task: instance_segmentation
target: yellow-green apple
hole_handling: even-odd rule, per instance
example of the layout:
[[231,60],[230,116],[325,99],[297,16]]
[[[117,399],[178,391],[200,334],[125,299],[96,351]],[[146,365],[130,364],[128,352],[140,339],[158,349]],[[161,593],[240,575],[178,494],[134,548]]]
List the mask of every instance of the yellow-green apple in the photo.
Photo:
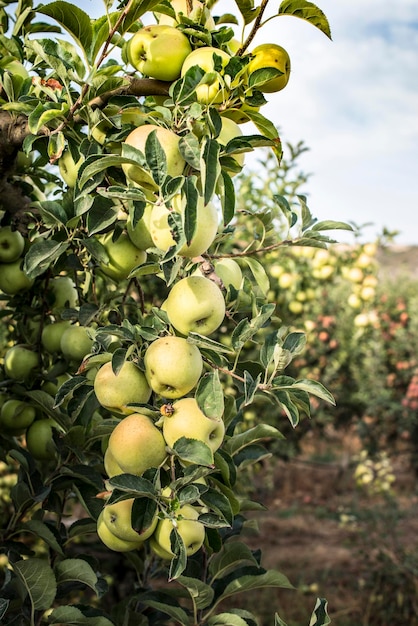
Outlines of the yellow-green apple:
[[34,279],[28,277],[22,268],[22,259],[20,258],[15,261],[10,263],[0,264],[0,290],[8,295],[15,295],[22,291],[28,290],[34,284]]
[[63,373],[53,377],[52,373],[51,376],[52,377],[44,381],[41,386],[41,389],[53,397],[55,397],[58,391],[62,384],[71,378],[70,374],[66,372]]
[[201,375],[203,367],[202,357],[198,347],[188,342],[185,338],[173,336],[166,336],[157,339],[150,344],[144,355],[145,374],[149,384],[154,391],[165,398],[176,399],[185,395],[195,387]]
[[[214,203],[210,201],[205,205],[203,196],[199,196],[197,205],[196,224],[195,232],[191,240],[190,245],[185,244],[179,249],[178,255],[190,258],[196,257],[206,252],[216,237],[219,223],[218,211]],[[172,235],[172,230],[168,220],[171,210],[183,216],[184,216],[186,208],[186,199],[179,194],[172,199],[172,210],[168,209],[165,204],[159,204],[155,205],[151,213],[150,222],[150,232],[154,245],[161,250],[166,251],[176,243]]]
[[175,13],[175,18],[169,16],[165,14],[155,13],[159,24],[174,26],[182,22],[182,16],[186,16],[195,23],[203,26],[208,30],[214,30],[216,26],[215,22],[208,9],[202,1],[194,0],[191,4],[191,9],[190,13],[187,0],[171,0],[171,6]]
[[185,545],[187,557],[193,555],[200,549],[204,542],[205,538],[205,529],[203,524],[198,521],[199,513],[197,509],[189,504],[184,504],[176,513],[175,519],[168,517],[158,522],[157,526],[150,540],[150,545],[154,552],[161,558],[165,560],[171,560],[174,555],[171,549],[171,532],[175,526]]
[[169,447],[173,447],[176,441],[182,437],[194,439],[202,441],[214,452],[219,448],[223,440],[225,430],[225,426],[222,419],[213,419],[206,417],[199,407],[195,398],[182,398],[172,405],[172,414],[168,414],[164,417],[163,426],[163,432],[164,438]]
[[143,540],[138,538],[134,541],[123,540],[118,537],[110,530],[104,520],[104,514],[102,510],[97,520],[97,533],[102,542],[110,549],[117,552],[129,552],[141,548],[143,544]]
[[109,258],[108,263],[101,263],[100,266],[102,272],[114,280],[119,281],[126,279],[132,270],[145,262],[147,256],[145,251],[138,248],[132,242],[127,232],[123,231],[117,239],[113,241],[113,234],[111,231],[99,239],[104,247]]
[[367,268],[371,265],[374,264],[374,259],[369,255],[364,252],[362,252],[358,257],[356,261],[356,265],[361,268]]
[[325,264],[320,267],[313,269],[312,274],[313,277],[321,280],[325,280],[329,278],[334,274],[335,268],[333,264]]
[[55,313],[60,313],[65,308],[76,308],[78,304],[78,294],[76,286],[71,277],[67,276],[58,276],[49,281],[48,288],[53,297],[52,306],[52,311]]
[[14,380],[25,382],[32,378],[34,374],[39,367],[39,357],[36,352],[22,344],[17,344],[9,348],[8,348],[4,356],[4,369],[6,376]]
[[360,294],[361,298],[365,301],[368,301],[373,300],[376,294],[374,287],[365,285],[367,286],[362,287]]
[[159,467],[164,461],[167,455],[165,441],[160,429],[155,426],[153,422],[148,416],[138,413],[134,413],[122,419],[117,425],[112,432],[109,439],[108,449],[116,464],[122,469],[124,473],[129,473],[137,475],[142,475],[144,471],[152,467]]
[[6,400],[1,407],[0,414],[0,432],[17,436],[24,433],[27,428],[32,424],[36,416],[36,408],[27,402],[13,398],[12,399]]
[[348,298],[347,301],[350,307],[354,308],[355,309],[360,309],[362,305],[362,303],[361,298],[355,293],[351,293]]
[[144,541],[152,535],[156,527],[158,520],[157,511],[154,516],[149,527],[145,529],[139,534],[132,526],[131,521],[134,498],[130,498],[113,503],[105,505],[102,511],[102,519],[111,533],[121,540],[136,542],[139,541]]
[[76,184],[80,167],[84,160],[84,158],[81,154],[77,162],[75,162],[71,153],[69,150],[65,150],[59,159],[58,162],[59,171],[62,178],[69,188],[73,188]]
[[[153,124],[144,124],[134,129],[127,137],[125,143],[136,148],[145,154],[145,145],[148,137],[154,130],[156,133],[156,137],[160,143],[165,153],[167,165],[167,174],[173,177],[180,176],[183,172],[186,163],[179,150],[179,145],[180,137],[172,131],[164,127]],[[127,164],[123,164],[122,168],[128,181],[140,186],[144,186],[152,190],[156,190],[158,186],[148,171],[139,165]]]
[[215,272],[219,277],[222,281],[223,285],[227,288],[231,285],[237,290],[239,290],[242,284],[243,277],[241,269],[238,263],[234,259],[230,258],[224,258],[219,260],[214,263]]
[[[223,116],[221,130],[217,138],[218,143],[222,146],[226,146],[228,142],[235,138],[239,137],[243,135],[242,131],[238,124],[232,119]],[[237,152],[235,153],[233,152],[228,154],[228,156],[233,157],[237,163],[239,167],[243,168],[245,157],[245,153],[241,152],[242,153]],[[226,168],[230,175],[233,176],[238,172]]]
[[61,321],[50,323],[43,327],[41,337],[41,342],[46,351],[50,353],[50,354],[54,354],[61,351],[61,338],[65,330],[70,327],[71,323],[69,320],[59,320]]
[[25,246],[25,241],[20,232],[16,230],[12,230],[11,226],[5,226],[0,228],[0,263],[10,263],[17,260],[23,253]]
[[[198,66],[205,72],[205,76],[200,84],[196,87],[196,100],[202,104],[211,104],[220,103],[227,99],[229,91],[222,80],[223,70],[229,62],[231,57],[228,53],[218,48],[210,46],[206,46],[194,49],[184,61],[181,71],[181,76],[185,75],[187,71],[193,67]],[[218,62],[215,63],[215,55],[220,58],[220,67],[218,72]]]
[[298,315],[302,313],[303,309],[303,303],[297,300],[291,300],[288,304],[288,308],[290,312],[296,315]]
[[138,220],[134,227],[131,217],[128,217],[126,224],[128,236],[129,236],[133,244],[140,250],[147,250],[154,245],[150,232],[150,220],[153,207],[152,203],[145,206],[144,212],[141,219]]
[[372,242],[373,243],[367,243],[363,245],[363,249],[364,253],[371,257],[375,256],[377,252],[378,247],[377,244]]
[[127,51],[128,59],[132,66],[144,75],[159,80],[171,82],[180,77],[181,68],[184,61],[191,52],[192,48],[188,38],[182,31],[171,25],[153,24],[144,27],[137,31],[128,43]]
[[66,359],[77,362],[81,362],[86,355],[90,353],[93,344],[93,340],[89,333],[89,331],[85,326],[71,325],[66,329],[65,329],[61,337],[60,344],[60,349]]
[[179,280],[171,289],[161,308],[167,313],[170,322],[179,333],[187,336],[191,331],[206,336],[218,329],[225,317],[225,302],[221,291],[217,285],[208,278],[192,275]]
[[125,361],[116,375],[114,372],[110,361],[101,366],[94,379],[94,390],[99,404],[110,411],[113,412],[126,415],[136,412],[137,409],[127,406],[132,403],[145,404],[149,400],[151,393],[151,389],[144,374],[136,364],[132,361]]
[[124,471],[118,464],[115,460],[111,452],[108,447],[108,444],[110,436],[107,439],[107,447],[104,452],[104,457],[103,461],[106,474],[110,477],[116,476],[124,473]]
[[58,429],[57,423],[53,420],[49,418],[42,418],[33,422],[26,431],[26,445],[28,450],[36,460],[51,460],[55,458],[56,452],[56,446],[52,436],[55,429]]
[[288,272],[284,272],[279,275],[278,283],[280,288],[285,289],[287,289],[293,285],[297,279],[297,278],[298,277],[293,274]]
[[289,55],[285,49],[277,44],[269,43],[265,43],[256,47],[252,52],[252,58],[248,65],[248,74],[250,75],[257,70],[269,68],[274,68],[280,71],[281,74],[262,83],[256,86],[260,91],[268,93],[280,91],[287,85],[290,76],[291,64]]

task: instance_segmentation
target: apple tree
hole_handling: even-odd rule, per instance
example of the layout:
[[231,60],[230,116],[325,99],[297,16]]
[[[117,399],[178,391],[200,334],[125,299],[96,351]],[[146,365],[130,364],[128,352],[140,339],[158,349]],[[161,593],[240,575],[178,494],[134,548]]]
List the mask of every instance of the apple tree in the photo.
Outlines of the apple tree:
[[[126,0],[116,6],[105,0],[102,16],[92,20],[86,10],[62,0],[34,6],[31,0],[2,3],[0,46],[0,286],[2,330],[0,388],[0,460],[10,478],[10,496],[2,504],[1,556],[3,569],[0,609],[1,624],[88,624],[92,626],[155,624],[257,624],[257,616],[234,608],[233,595],[266,587],[292,587],[284,573],[264,569],[260,552],[248,549],[243,538],[250,513],[263,505],[248,499],[240,481],[245,468],[268,456],[266,442],[283,437],[280,428],[260,421],[252,429],[244,428],[243,413],[260,395],[296,428],[300,415],[310,415],[310,396],[332,404],[332,394],[318,381],[286,375],[286,368],[305,345],[305,333],[280,324],[274,303],[268,301],[269,278],[262,264],[266,250],[298,246],[328,247],[328,232],[345,224],[315,221],[302,197],[297,204],[275,195],[276,211],[240,212],[238,177],[250,152],[267,146],[280,166],[282,150],[277,128],[261,111],[268,98],[276,98],[289,81],[290,57],[278,43],[267,41],[253,48],[254,37],[272,17],[298,16],[331,37],[323,11],[307,0],[283,0],[274,16],[267,16],[268,0],[257,3],[238,0],[226,9],[194,0]],[[325,600],[318,599],[311,623],[329,624]],[[286,238],[279,237],[277,214],[289,224]],[[244,220],[252,237],[239,238],[235,227]],[[247,346],[253,347],[251,363],[246,360]],[[275,625],[285,624],[276,613]]]

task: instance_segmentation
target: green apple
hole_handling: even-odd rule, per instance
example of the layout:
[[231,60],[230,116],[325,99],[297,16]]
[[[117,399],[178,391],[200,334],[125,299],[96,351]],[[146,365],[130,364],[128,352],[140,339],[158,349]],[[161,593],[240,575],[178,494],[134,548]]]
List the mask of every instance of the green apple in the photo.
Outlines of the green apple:
[[128,236],[136,247],[141,250],[147,250],[154,245],[150,232],[150,219],[153,208],[153,204],[146,204],[143,215],[141,219],[134,226],[131,217],[128,217],[126,224]]
[[200,549],[204,542],[205,538],[205,528],[203,524],[198,521],[199,513],[197,509],[189,504],[184,504],[176,513],[176,517],[172,518],[168,517],[158,522],[157,526],[150,540],[150,546],[157,555],[165,560],[171,560],[174,555],[171,549],[171,532],[175,526],[183,541],[186,549],[187,556],[193,555]]
[[291,300],[288,304],[288,308],[290,312],[296,315],[302,314],[303,310],[303,304],[301,301],[295,300]]
[[0,263],[10,263],[19,259],[23,253],[25,245],[25,241],[20,232],[16,230],[12,230],[11,226],[4,226],[0,228]]
[[108,446],[109,441],[110,437],[107,440],[107,447],[104,453],[103,464],[104,462],[104,467],[106,474],[110,477],[116,476],[124,473],[124,471],[118,464],[114,458]]
[[191,10],[189,13],[188,0],[171,0],[171,6],[175,12],[176,16],[173,18],[167,15],[158,13],[156,15],[159,24],[174,26],[182,22],[182,16],[186,16],[195,23],[203,26],[208,30],[214,30],[216,26],[215,22],[208,9],[202,1],[194,0],[191,4]]
[[268,93],[276,92],[282,90],[287,84],[289,80],[291,67],[290,57],[285,49],[277,44],[269,43],[265,43],[256,47],[252,52],[252,58],[248,65],[248,74],[250,75],[257,70],[268,68],[274,68],[283,73],[276,77],[268,80],[257,87],[260,91]]
[[131,271],[138,266],[143,264],[146,260],[147,255],[145,251],[138,248],[133,244],[127,232],[123,231],[117,239],[113,241],[113,233],[110,232],[103,236],[100,240],[104,247],[109,258],[108,264],[101,263],[100,267],[103,273],[118,282],[127,278]]
[[52,307],[52,311],[56,314],[61,312],[65,308],[76,308],[79,302],[77,289],[74,282],[70,276],[57,276],[48,283],[48,288],[53,296]]
[[0,264],[0,291],[1,291],[8,295],[15,295],[20,292],[28,290],[34,284],[34,279],[28,277],[22,269],[22,260],[21,258],[13,262],[9,263]]
[[206,277],[194,276],[189,276],[178,281],[171,289],[161,308],[166,311],[170,322],[179,333],[186,335],[192,332],[207,336],[219,328],[225,317],[225,302],[221,291],[215,283]]
[[61,337],[60,344],[60,349],[66,359],[77,362],[81,362],[86,355],[90,353],[93,344],[93,340],[90,335],[89,331],[86,327],[77,325],[71,325],[66,329],[65,329]]
[[219,448],[222,443],[225,432],[225,426],[222,419],[217,420],[209,418],[201,411],[195,398],[182,398],[172,405],[173,411],[171,415],[165,415],[163,423],[163,432],[164,438],[168,446],[173,447],[176,441],[182,437],[185,437],[202,441],[214,452]]
[[70,151],[66,149],[63,153],[59,159],[58,162],[59,171],[62,178],[66,184],[69,188],[74,188],[76,184],[80,167],[84,160],[84,156],[80,156],[77,162],[75,162]]
[[71,322],[68,320],[63,320],[48,324],[42,329],[41,340],[42,345],[45,349],[45,350],[51,354],[57,353],[61,351],[61,340],[62,336],[66,329],[71,326]]
[[164,461],[167,455],[164,438],[160,429],[155,426],[153,422],[148,416],[138,413],[134,413],[122,419],[117,425],[112,432],[109,439],[108,450],[111,456],[117,465],[125,473],[130,473],[136,475],[142,475],[144,471],[152,467],[159,467]]
[[[218,143],[222,146],[226,146],[228,142],[235,138],[243,135],[242,131],[239,126],[234,120],[227,117],[222,117],[222,123],[221,130],[217,139]],[[228,153],[228,156],[233,157],[239,166],[242,168],[244,164],[245,158],[245,153],[240,153]],[[238,173],[238,172],[226,169],[232,177]]]
[[152,535],[156,527],[158,521],[157,512],[155,515],[149,527],[140,534],[132,528],[131,520],[134,498],[130,498],[113,503],[105,505],[102,511],[102,518],[108,529],[118,538],[122,540],[135,542],[140,541],[144,541]]
[[[189,69],[195,66],[199,66],[206,74],[201,83],[196,87],[196,100],[202,104],[211,104],[220,103],[226,100],[229,92],[222,79],[223,70],[231,59],[230,55],[221,49],[209,46],[203,46],[192,51],[184,61],[181,71],[182,78]],[[220,72],[215,70],[215,55],[220,58],[221,65]]]
[[4,356],[4,370],[7,377],[17,381],[26,382],[30,380],[39,367],[39,357],[37,353],[26,346],[22,344],[17,344],[9,348],[8,348]]
[[46,380],[41,384],[41,389],[53,397],[55,397],[59,389],[65,382],[71,378],[70,374],[66,372],[54,377],[53,378],[53,374],[50,374],[50,378]]
[[219,260],[214,263],[215,272],[222,281],[223,285],[227,288],[231,285],[238,291],[241,287],[243,279],[242,271],[238,263],[234,259],[230,258],[224,258]]
[[127,53],[129,61],[133,67],[146,76],[159,80],[171,82],[179,78],[183,62],[193,49],[186,35],[181,31],[173,26],[167,25],[155,24],[146,26],[137,31],[128,43]]
[[36,411],[34,407],[27,402],[17,399],[10,399],[5,401],[0,410],[0,432],[4,432],[7,434],[18,435],[23,434],[28,427],[32,424],[36,416]]
[[288,289],[294,285],[297,280],[297,276],[292,273],[288,272],[283,272],[279,274],[278,283],[279,287],[282,289]]
[[[190,245],[184,244],[177,253],[181,256],[192,258],[197,257],[206,252],[215,239],[218,230],[219,220],[217,208],[213,202],[208,202],[205,206],[203,197],[199,196],[197,205],[196,224],[195,232],[191,240]],[[175,244],[172,234],[168,219],[171,211],[163,204],[156,204],[152,210],[150,220],[150,232],[154,245],[161,250],[166,251]],[[186,199],[179,194],[173,198],[172,205],[172,210],[180,215],[184,216],[186,208]]]
[[[167,174],[173,177],[179,176],[183,173],[186,163],[179,150],[179,143],[180,137],[172,131],[164,127],[153,124],[144,124],[134,129],[126,138],[125,143],[139,149],[145,156],[145,146],[148,136],[155,130],[156,136],[162,147],[166,156],[167,168]],[[139,165],[123,164],[122,168],[128,181],[140,186],[144,186],[152,190],[159,189],[157,185],[148,171]]]
[[146,378],[153,391],[168,399],[176,399],[185,395],[195,387],[202,373],[203,365],[202,357],[198,347],[187,342],[185,338],[173,336],[166,336],[157,339],[150,344],[145,353],[144,360]]
[[116,375],[113,371],[111,362],[106,363],[100,367],[94,379],[94,389],[97,399],[101,406],[112,412],[126,415],[137,412],[135,408],[130,408],[128,405],[132,403],[144,404],[148,402],[151,394],[151,389],[144,374],[134,362],[126,360]]
[[51,460],[55,458],[56,452],[56,447],[53,438],[53,431],[58,428],[58,427],[55,421],[49,418],[42,418],[33,422],[26,431],[26,445],[28,450],[36,460]]
[[130,541],[117,537],[109,528],[104,519],[104,513],[102,510],[97,520],[97,533],[102,542],[110,549],[117,552],[128,552],[142,547],[143,543],[143,539],[137,539],[134,541]]

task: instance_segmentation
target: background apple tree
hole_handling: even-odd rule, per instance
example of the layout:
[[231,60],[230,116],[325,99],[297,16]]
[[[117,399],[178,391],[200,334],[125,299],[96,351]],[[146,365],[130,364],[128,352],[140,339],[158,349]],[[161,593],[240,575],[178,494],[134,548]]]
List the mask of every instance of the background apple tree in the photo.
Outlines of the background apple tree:
[[[238,2],[226,8],[179,1],[131,0],[116,6],[106,0],[102,17],[92,20],[83,9],[60,0],[35,7],[29,0],[1,4],[0,212],[0,294],[1,300],[0,459],[17,479],[2,502],[0,618],[3,624],[207,624],[254,625],[258,617],[233,607],[233,595],[266,587],[292,587],[284,574],[263,568],[261,552],[248,549],[242,537],[251,522],[246,516],[264,505],[249,498],[243,484],[246,468],[269,456],[268,442],[282,438],[280,420],[296,427],[301,416],[310,416],[310,397],[333,404],[332,394],[316,379],[286,375],[286,367],[304,350],[306,335],[294,325],[282,323],[269,296],[269,279],[262,262],[268,252],[299,246],[327,248],[329,230],[348,227],[336,222],[319,222],[311,215],[304,198],[275,194],[264,209],[261,197],[254,212],[242,204],[239,177],[249,153],[267,146],[280,168],[282,149],[276,126],[260,112],[267,99],[278,98],[289,77],[288,56],[275,41],[253,48],[253,36],[264,28],[267,3]],[[330,36],[327,19],[318,7],[304,0],[283,0],[274,17],[297,15]],[[274,426],[261,416],[251,428],[244,422],[244,413],[259,397],[278,417]],[[325,600],[318,598],[311,624],[329,624]],[[277,613],[272,621],[285,624]]]

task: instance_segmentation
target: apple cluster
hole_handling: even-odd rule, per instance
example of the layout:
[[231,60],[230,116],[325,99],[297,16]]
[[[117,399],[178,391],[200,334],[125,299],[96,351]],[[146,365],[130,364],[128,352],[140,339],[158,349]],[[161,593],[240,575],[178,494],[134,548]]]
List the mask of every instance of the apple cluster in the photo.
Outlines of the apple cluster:
[[[98,423],[107,433],[102,442],[100,465],[110,495],[97,520],[98,537],[110,548],[119,552],[140,548],[146,540],[157,555],[167,560],[173,557],[172,530],[182,539],[187,555],[194,554],[205,541],[205,526],[199,517],[206,506],[200,496],[209,487],[199,469],[212,467],[214,455],[225,439],[225,424],[222,415],[207,415],[195,390],[210,367],[189,335],[205,338],[217,332],[226,318],[228,290],[240,291],[245,279],[240,264],[230,254],[210,256],[222,240],[225,223],[220,213],[229,212],[229,222],[235,210],[229,207],[233,177],[243,169],[245,153],[257,145],[273,145],[278,135],[245,138],[239,124],[256,119],[265,99],[262,94],[283,90],[290,77],[290,59],[285,49],[275,44],[261,44],[248,53],[236,39],[211,37],[217,28],[208,8],[197,1],[174,0],[168,14],[154,13],[157,23],[146,26],[138,23],[123,50],[127,63],[144,78],[163,82],[171,97],[152,97],[152,107],[142,101],[126,108],[110,103],[104,110],[105,116],[88,131],[99,147],[97,155],[118,164],[117,178],[113,181],[110,164],[107,179],[110,218],[97,218],[97,212],[107,213],[98,202],[93,207],[99,227],[84,208],[66,222],[66,234],[71,233],[72,253],[47,267],[26,272],[21,262],[38,254],[36,235],[27,241],[8,225],[0,228],[0,290],[14,301],[15,309],[39,311],[29,319],[23,313],[23,322],[5,351],[2,368],[8,392],[1,400],[0,435],[18,438],[38,462],[56,462],[72,428],[85,427],[88,435]],[[80,202],[89,167],[95,166],[94,157],[65,145],[57,159],[65,209]],[[140,315],[137,330],[124,316],[126,306],[141,307],[140,296],[135,299],[129,292],[130,281],[147,274],[164,281],[165,297]],[[122,476],[148,477],[153,470],[162,471],[166,481],[151,499],[116,495],[113,481]],[[175,481],[195,465],[198,469],[188,482],[195,487],[195,498],[180,500]],[[183,108],[175,85],[194,83],[193,97]],[[108,121],[114,115],[120,131],[117,141],[107,141]],[[201,40],[186,27],[195,23],[205,35]],[[143,512],[141,528],[133,523]],[[183,446],[198,453],[182,454]]]

